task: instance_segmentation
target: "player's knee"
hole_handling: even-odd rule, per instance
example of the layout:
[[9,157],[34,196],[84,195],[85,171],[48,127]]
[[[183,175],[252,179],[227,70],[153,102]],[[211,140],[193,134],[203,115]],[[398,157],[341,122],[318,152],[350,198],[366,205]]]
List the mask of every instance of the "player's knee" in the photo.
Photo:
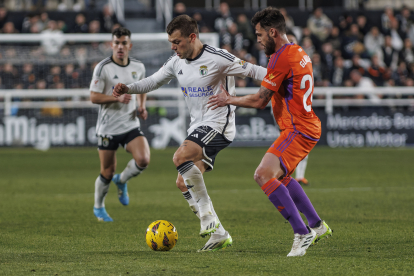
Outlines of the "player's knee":
[[150,162],[150,158],[146,156],[142,157],[141,157],[135,160],[136,164],[141,168],[143,168],[147,167]]
[[275,177],[271,171],[270,173],[267,169],[260,167],[258,167],[255,172],[254,175],[254,180],[260,185],[258,186],[263,186],[267,181],[274,177]]
[[105,169],[101,171],[101,175],[102,175],[107,179],[112,179],[114,175],[115,171],[115,168],[113,167],[109,167],[111,168],[105,168]]
[[179,155],[178,154],[174,154],[173,158],[173,162],[175,165],[177,167],[183,163],[187,161],[188,160],[186,160]]

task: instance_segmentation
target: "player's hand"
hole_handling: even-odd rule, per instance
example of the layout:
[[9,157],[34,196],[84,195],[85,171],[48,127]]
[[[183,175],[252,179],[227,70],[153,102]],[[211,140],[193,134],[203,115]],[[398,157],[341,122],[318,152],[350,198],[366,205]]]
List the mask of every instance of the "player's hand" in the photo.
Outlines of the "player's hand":
[[119,95],[121,96],[117,97],[118,102],[125,104],[128,104],[130,101],[132,97],[130,94],[122,94],[124,95]]
[[113,92],[112,96],[113,95],[116,98],[120,97],[121,95],[126,94],[129,90],[129,89],[125,84],[119,83],[114,87]]
[[207,108],[211,108],[213,110],[217,109],[216,108],[225,106],[229,104],[228,102],[230,99],[231,95],[225,89],[223,85],[220,86],[222,93],[217,94],[210,97],[208,102],[207,103]]
[[138,109],[138,117],[144,119],[142,120],[146,120],[148,117],[148,113],[145,107],[141,107],[141,105]]

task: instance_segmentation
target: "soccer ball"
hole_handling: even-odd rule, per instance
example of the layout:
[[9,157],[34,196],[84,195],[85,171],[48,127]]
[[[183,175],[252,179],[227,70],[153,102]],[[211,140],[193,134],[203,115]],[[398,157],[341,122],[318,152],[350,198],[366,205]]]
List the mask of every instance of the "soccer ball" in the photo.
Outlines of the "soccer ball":
[[176,245],[178,237],[177,231],[174,225],[168,221],[162,220],[157,220],[149,225],[146,231],[146,243],[152,250],[157,251],[168,251],[172,249]]

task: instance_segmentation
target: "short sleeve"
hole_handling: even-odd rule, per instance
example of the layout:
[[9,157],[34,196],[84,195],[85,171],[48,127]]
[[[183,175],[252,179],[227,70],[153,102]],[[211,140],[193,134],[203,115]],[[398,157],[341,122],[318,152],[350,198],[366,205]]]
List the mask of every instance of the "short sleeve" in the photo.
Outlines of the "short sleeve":
[[234,58],[233,61],[223,59],[224,63],[223,73],[229,76],[235,76],[243,78],[247,77],[252,67],[252,64],[238,58]]
[[104,90],[105,84],[105,80],[104,76],[103,67],[98,64],[95,68],[93,74],[92,80],[90,86],[90,91],[102,93]]
[[263,86],[270,90],[277,92],[279,89],[282,83],[286,78],[289,73],[290,69],[289,66],[284,66],[283,61],[278,56],[274,54],[269,61],[267,71],[267,73],[261,84]]

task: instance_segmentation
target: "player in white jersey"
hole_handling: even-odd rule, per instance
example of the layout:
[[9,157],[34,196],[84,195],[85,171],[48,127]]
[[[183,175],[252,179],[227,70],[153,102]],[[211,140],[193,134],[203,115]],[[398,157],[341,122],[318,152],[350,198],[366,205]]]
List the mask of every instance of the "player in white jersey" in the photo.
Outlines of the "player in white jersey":
[[[131,178],[140,174],[148,165],[150,158],[149,144],[140,128],[140,123],[137,115],[145,120],[148,115],[145,107],[146,95],[123,95],[117,98],[112,96],[112,89],[119,81],[128,83],[143,79],[145,75],[145,66],[139,61],[129,57],[129,52],[132,47],[131,33],[128,29],[121,27],[114,30],[112,34],[112,56],[103,60],[95,67],[90,87],[92,103],[100,105],[96,130],[98,138],[98,144],[100,163],[100,174],[95,182],[95,194],[94,213],[99,221],[113,221],[106,211],[104,202],[111,180],[117,185],[119,201],[124,205],[129,205],[129,198],[127,190],[127,181]],[[114,175],[116,167],[116,150],[120,144],[133,156],[122,173]]]
[[202,44],[198,37],[197,21],[186,15],[180,15],[173,19],[167,27],[168,39],[171,43],[171,48],[176,54],[169,59],[160,70],[151,76],[127,86],[121,83],[115,86],[113,94],[117,98],[126,93],[131,94],[140,94],[149,92],[157,89],[176,77],[178,81],[190,112],[191,120],[187,138],[174,154],[173,161],[179,172],[176,183],[196,215],[200,218],[201,224],[200,236],[204,237],[211,234],[211,238],[199,252],[219,250],[232,244],[231,236],[222,226],[214,209],[204,183],[203,172],[213,170],[215,158],[219,151],[228,146],[235,137],[235,106],[227,106],[213,110],[206,108],[210,96],[221,93],[220,86],[223,85],[228,88],[231,94],[235,96],[235,87],[234,76],[238,76],[243,78],[248,76],[261,81],[267,73],[266,69],[243,61],[224,50]]

